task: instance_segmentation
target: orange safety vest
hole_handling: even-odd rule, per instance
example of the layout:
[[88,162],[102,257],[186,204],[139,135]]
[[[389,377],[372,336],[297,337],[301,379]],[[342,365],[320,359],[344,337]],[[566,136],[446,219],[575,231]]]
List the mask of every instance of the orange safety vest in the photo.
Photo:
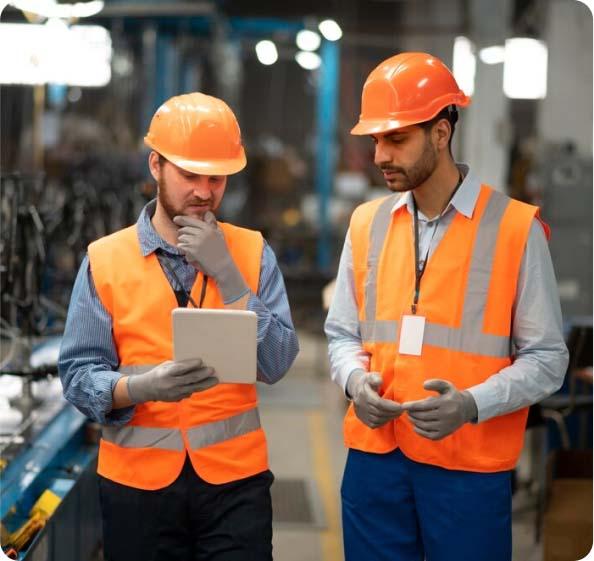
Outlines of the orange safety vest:
[[[267,449],[265,435],[260,425],[255,384],[220,384],[206,391],[198,392],[179,402],[148,402],[136,405],[132,419],[124,426],[104,426],[99,448],[98,473],[113,481],[140,489],[153,490],[165,487],[174,481],[181,472],[187,452],[196,472],[205,480],[216,485],[248,477],[268,469]],[[120,362],[119,372],[130,375],[145,372],[161,362],[172,359],[172,328],[171,311],[178,306],[176,298],[155,254],[142,255],[136,226],[134,225],[92,243],[89,247],[90,269],[99,298],[112,318],[114,340]],[[250,289],[257,293],[264,240],[260,233],[219,222],[232,257]],[[209,279],[204,301],[204,308],[223,308],[222,299],[214,281]],[[199,272],[191,293],[194,300],[198,303],[204,275]]]
[[[405,206],[392,213],[398,194],[363,204],[353,212],[350,228],[352,246],[354,279],[363,348],[370,356],[369,372],[380,372],[384,380],[380,392],[384,398],[402,402],[422,399],[436,394],[423,389],[423,383],[432,377],[451,381],[460,391],[479,384],[512,363],[511,330],[517,282],[524,251],[533,219],[538,216],[538,208],[512,199],[482,184],[471,220],[458,212],[429,259],[422,279],[417,314],[426,318],[421,356],[402,355],[398,353],[399,327],[402,316],[411,313],[415,281],[413,223]],[[345,443],[349,447],[373,453],[387,453],[399,447],[406,456],[413,460],[450,469],[484,472],[495,472],[514,468],[521,451],[527,415],[527,408],[476,424],[467,423],[451,435],[439,441],[432,441],[416,434],[406,414],[378,429],[370,429],[358,419],[351,403],[344,422]]]

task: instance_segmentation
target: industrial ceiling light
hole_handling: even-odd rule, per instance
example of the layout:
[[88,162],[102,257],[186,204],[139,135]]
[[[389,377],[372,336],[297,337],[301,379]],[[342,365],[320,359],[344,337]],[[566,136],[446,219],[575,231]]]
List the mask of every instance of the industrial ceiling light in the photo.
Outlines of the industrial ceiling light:
[[488,65],[492,65],[496,64],[503,63],[505,59],[505,46],[495,45],[493,46],[484,48],[479,51],[479,57],[482,62]]
[[307,70],[313,70],[318,68],[321,63],[321,59],[319,55],[313,52],[300,51],[295,55],[295,59],[299,65],[303,68]]
[[518,38],[506,39],[505,48],[505,56],[503,78],[503,89],[506,96],[513,99],[545,99],[547,90],[547,70],[548,52],[546,44],[542,41],[532,38]]
[[104,2],[101,0],[93,0],[88,2],[66,3],[62,3],[58,4],[55,0],[11,0],[8,2],[1,2],[0,4],[4,5],[9,4],[26,13],[33,14],[46,18],[78,19],[92,16],[100,12],[104,7]]
[[278,59],[278,53],[277,49],[275,45],[272,41],[268,40],[261,40],[256,44],[255,48],[257,57],[260,63],[264,65],[271,65],[275,63]]
[[320,46],[321,42],[321,38],[319,34],[314,31],[304,29],[298,32],[296,38],[296,43],[299,48],[303,51],[314,51]]
[[342,36],[342,30],[336,21],[331,19],[328,19],[321,22],[318,27],[320,31],[325,38],[330,41],[335,41],[339,40]]
[[111,65],[112,49],[111,38],[108,30],[99,26],[76,25],[69,27],[60,19],[51,18],[46,24],[18,24],[0,23],[0,83],[40,85],[49,83],[90,87],[99,87],[107,85],[111,78]]
[[474,91],[476,66],[476,58],[474,54],[474,45],[468,38],[461,36],[455,38],[453,53],[453,73],[460,87],[466,95],[471,96]]

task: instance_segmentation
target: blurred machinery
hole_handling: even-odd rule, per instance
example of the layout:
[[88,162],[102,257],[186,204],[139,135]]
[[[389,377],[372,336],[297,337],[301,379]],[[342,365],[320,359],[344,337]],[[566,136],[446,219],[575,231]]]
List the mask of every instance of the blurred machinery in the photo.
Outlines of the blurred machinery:
[[1,543],[3,551],[10,559],[89,560],[99,547],[100,533],[95,469],[96,449],[96,437],[85,417],[63,400],[61,384],[55,375],[61,337],[24,336],[15,327],[7,328],[3,318],[0,379],[0,499]]
[[552,234],[549,245],[557,277],[563,315],[566,321],[575,316],[583,315],[586,310],[592,310],[592,254],[593,250],[592,227],[592,158],[583,158],[577,153],[572,144],[568,143],[563,145],[552,145],[548,147],[541,158],[538,176],[542,192],[542,206],[544,219],[551,226]]
[[2,550],[9,558],[66,561],[86,561],[94,558],[100,545],[100,520],[95,466],[98,435],[96,427],[63,399],[61,383],[57,377],[57,361],[69,295],[76,271],[90,241],[132,222],[145,198],[129,173],[116,176],[118,167],[87,160],[69,168],[71,172],[59,182],[40,175],[3,174],[0,178],[0,269],[2,303],[0,314],[0,513]]

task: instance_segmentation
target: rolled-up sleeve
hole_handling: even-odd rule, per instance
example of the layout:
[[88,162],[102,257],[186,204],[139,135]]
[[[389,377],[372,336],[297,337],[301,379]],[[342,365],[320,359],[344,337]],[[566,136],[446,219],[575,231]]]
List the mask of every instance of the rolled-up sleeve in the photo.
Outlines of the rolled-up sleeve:
[[85,257],[78,272],[71,297],[66,324],[61,346],[58,364],[59,374],[62,382],[64,398],[88,417],[102,424],[113,425],[122,425],[127,423],[133,415],[134,407],[113,409],[113,388],[122,375],[117,370],[119,362],[112,333],[112,319],[98,297],[91,274],[89,260]]
[[274,383],[281,379],[291,366],[299,351],[298,339],[292,321],[290,309],[283,278],[277,263],[275,255],[269,245],[265,242],[263,251],[258,291],[257,295],[251,293],[248,302],[247,309],[257,314],[257,340],[258,344],[257,357],[258,380],[270,384]]

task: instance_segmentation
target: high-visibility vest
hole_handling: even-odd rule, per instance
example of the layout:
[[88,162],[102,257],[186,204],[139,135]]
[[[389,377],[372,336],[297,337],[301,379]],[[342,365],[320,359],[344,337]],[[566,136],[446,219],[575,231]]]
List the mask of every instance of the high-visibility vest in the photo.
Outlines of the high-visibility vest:
[[[152,490],[164,487],[173,482],[181,472],[187,452],[196,472],[205,480],[216,485],[244,478],[268,469],[266,438],[260,424],[255,384],[220,384],[206,391],[198,392],[178,402],[148,402],[136,405],[132,419],[124,426],[103,426],[99,449],[98,473],[113,481],[140,489]],[[120,362],[118,371],[127,376],[145,372],[162,362],[172,359],[172,328],[171,311],[179,305],[155,253],[142,256],[136,225],[96,241],[89,246],[90,269],[99,298],[112,318],[114,340]],[[257,294],[263,245],[261,233],[219,222],[233,259],[251,290]],[[209,278],[203,304],[205,308],[223,308],[223,302],[215,281]],[[199,272],[191,293],[194,300],[198,303],[204,276]]]
[[[514,200],[482,184],[472,218],[457,213],[428,261],[422,278],[417,314],[426,318],[421,356],[403,355],[397,350],[402,316],[410,314],[415,284],[413,220],[405,205],[392,213],[398,194],[363,204],[353,212],[350,228],[352,247],[354,280],[363,348],[370,356],[369,372],[380,372],[384,380],[379,393],[385,398],[401,402],[423,399],[437,394],[423,389],[425,380],[436,378],[449,380],[461,391],[483,382],[513,362],[511,339],[513,308],[519,272],[531,225],[538,212],[536,207]],[[521,451],[527,415],[527,408],[476,424],[468,423],[452,434],[436,442],[415,434],[407,413],[377,429],[370,429],[358,419],[351,404],[344,422],[345,443],[349,447],[373,453],[387,453],[399,447],[406,456],[413,460],[450,469],[486,472],[513,469]]]

